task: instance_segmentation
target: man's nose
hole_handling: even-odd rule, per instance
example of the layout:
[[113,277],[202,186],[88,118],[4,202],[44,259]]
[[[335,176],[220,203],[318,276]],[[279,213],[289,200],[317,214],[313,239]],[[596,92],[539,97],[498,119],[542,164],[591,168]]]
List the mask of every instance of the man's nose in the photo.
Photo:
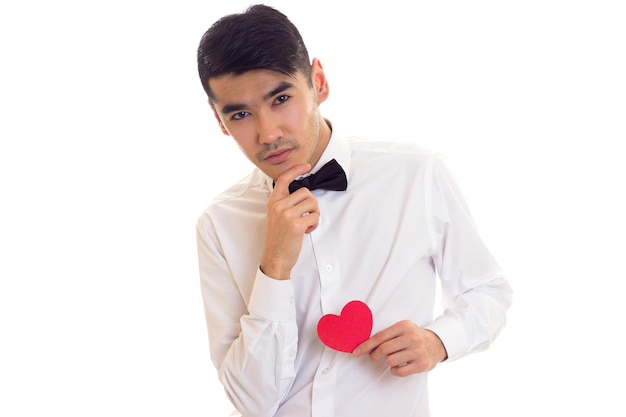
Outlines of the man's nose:
[[256,118],[258,137],[259,143],[271,143],[282,137],[283,133],[282,129],[280,126],[280,122],[278,117],[270,111],[264,111],[259,113],[258,113]]

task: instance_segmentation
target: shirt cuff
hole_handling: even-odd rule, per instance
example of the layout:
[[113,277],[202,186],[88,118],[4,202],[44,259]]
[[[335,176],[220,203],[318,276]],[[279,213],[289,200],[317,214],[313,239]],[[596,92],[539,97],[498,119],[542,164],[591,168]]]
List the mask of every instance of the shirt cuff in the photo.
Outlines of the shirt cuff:
[[251,315],[255,315],[267,320],[274,321],[291,321],[296,319],[294,288],[291,280],[277,280],[269,277],[258,269],[248,305],[248,309]]
[[447,361],[452,361],[461,357],[466,353],[468,342],[466,335],[466,331],[460,323],[453,319],[444,316],[437,319],[425,328],[434,332],[441,340],[447,352]]

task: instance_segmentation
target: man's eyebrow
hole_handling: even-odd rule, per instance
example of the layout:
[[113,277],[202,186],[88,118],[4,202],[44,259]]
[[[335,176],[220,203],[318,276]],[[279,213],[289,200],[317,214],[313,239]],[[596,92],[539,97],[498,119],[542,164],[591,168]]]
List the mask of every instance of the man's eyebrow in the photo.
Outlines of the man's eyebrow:
[[[273,89],[263,96],[263,101],[267,100],[276,95],[294,86],[294,84],[289,82],[283,81],[277,87]],[[228,104],[224,105],[221,109],[222,114],[227,114],[233,112],[244,110],[248,107],[244,104],[233,103],[235,104]]]
[[266,100],[290,88],[294,86],[294,84],[289,82],[283,81],[275,88],[266,94],[262,99]]
[[226,114],[238,111],[240,111],[246,108],[246,105],[242,104],[226,104],[221,108],[221,112],[222,114]]

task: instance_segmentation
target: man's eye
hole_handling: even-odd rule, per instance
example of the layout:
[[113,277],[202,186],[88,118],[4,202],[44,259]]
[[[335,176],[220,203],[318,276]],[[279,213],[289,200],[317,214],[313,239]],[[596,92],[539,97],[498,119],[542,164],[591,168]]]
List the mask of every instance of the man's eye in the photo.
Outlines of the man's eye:
[[276,104],[281,104],[289,100],[290,97],[287,95],[282,95],[278,97],[277,97],[275,101]]
[[249,113],[244,111],[239,112],[235,113],[232,116],[232,120],[240,120],[246,117]]

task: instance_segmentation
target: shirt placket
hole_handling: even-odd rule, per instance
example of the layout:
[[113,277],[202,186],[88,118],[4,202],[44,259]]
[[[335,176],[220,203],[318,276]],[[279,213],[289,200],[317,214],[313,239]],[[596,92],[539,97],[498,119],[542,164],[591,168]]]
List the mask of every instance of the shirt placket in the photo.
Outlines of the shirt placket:
[[[325,210],[320,200],[320,210],[322,214],[318,228],[311,234],[311,238],[314,252],[316,265],[319,272],[320,288],[320,299],[322,314],[339,314],[342,308],[340,291],[341,279],[339,256],[337,241],[331,237],[333,233],[332,218],[329,210]],[[338,352],[325,346],[317,371],[314,376],[312,391],[312,417],[334,417],[335,403],[337,371],[336,362]]]

